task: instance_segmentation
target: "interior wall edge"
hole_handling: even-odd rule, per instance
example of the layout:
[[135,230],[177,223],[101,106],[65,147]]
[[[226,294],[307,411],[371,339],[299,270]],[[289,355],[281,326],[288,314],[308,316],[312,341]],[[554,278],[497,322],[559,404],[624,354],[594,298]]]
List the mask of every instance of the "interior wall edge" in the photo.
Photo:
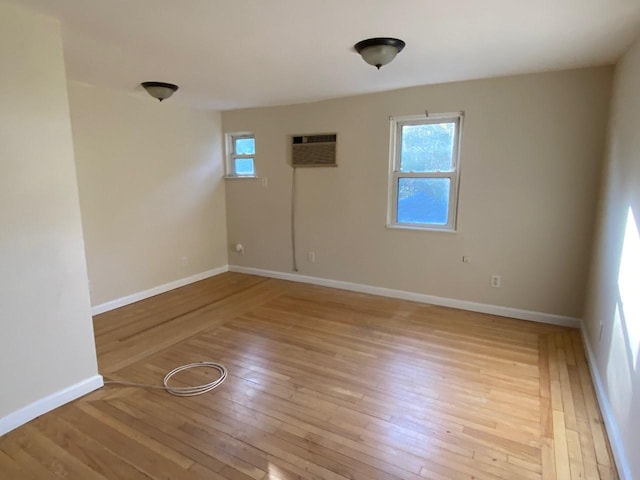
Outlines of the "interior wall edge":
[[481,303],[452,298],[441,297],[413,292],[329,279],[284,272],[274,271],[234,265],[229,265],[229,271],[256,275],[311,284],[333,288],[394,298],[482,313],[574,328],[580,328],[582,324],[581,319],[567,316]]
[[219,267],[161,285],[139,292],[109,301],[92,307],[91,312],[93,316],[112,310],[140,301],[153,296],[158,295],[183,286],[221,274],[229,271],[229,265],[224,265]]
[[632,480],[631,470],[624,451],[620,432],[618,427],[598,369],[596,361],[584,323],[581,329],[580,329],[591,377],[595,388],[598,405],[602,414],[605,426],[620,479],[621,480]]
[[103,378],[101,375],[94,375],[58,391],[46,396],[11,413],[0,419],[0,436],[9,432],[44,414],[100,388],[104,385]]

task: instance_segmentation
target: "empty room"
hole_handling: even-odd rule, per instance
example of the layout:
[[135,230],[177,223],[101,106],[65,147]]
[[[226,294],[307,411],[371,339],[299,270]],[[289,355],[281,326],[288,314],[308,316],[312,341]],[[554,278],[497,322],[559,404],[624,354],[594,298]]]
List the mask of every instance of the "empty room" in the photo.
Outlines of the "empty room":
[[154,0],[0,0],[0,479],[439,480],[509,480],[640,479],[640,2],[634,0],[507,1],[359,0]]

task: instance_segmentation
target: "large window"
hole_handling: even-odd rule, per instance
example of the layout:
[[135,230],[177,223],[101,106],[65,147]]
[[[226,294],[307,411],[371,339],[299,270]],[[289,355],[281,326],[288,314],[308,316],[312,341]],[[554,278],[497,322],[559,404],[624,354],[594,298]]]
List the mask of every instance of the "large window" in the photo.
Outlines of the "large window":
[[255,153],[255,139],[252,133],[227,134],[227,177],[256,177],[254,161]]
[[462,119],[462,114],[447,114],[395,117],[391,117],[391,132],[388,221],[388,227],[455,231],[460,167],[459,156]]

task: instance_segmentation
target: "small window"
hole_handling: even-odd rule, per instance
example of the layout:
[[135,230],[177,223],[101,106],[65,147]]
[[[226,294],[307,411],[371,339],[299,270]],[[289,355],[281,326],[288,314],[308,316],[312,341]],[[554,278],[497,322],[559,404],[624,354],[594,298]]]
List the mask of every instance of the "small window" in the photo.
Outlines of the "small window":
[[451,231],[455,231],[460,167],[459,162],[459,147],[461,132],[462,114],[439,114],[439,115],[399,117],[391,118],[391,129],[389,191],[388,226],[392,227]]
[[253,134],[249,133],[227,134],[227,177],[256,177],[254,161],[255,155],[255,139]]

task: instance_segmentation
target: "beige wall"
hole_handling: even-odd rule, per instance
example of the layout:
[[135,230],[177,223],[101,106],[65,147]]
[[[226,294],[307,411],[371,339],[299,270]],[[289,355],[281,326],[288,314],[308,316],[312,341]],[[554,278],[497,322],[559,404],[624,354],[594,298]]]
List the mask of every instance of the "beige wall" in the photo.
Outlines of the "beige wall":
[[[300,105],[223,112],[223,131],[254,131],[257,145],[256,166],[258,175],[269,177],[266,189],[257,180],[231,180],[227,182],[228,243],[243,242],[246,254],[230,253],[230,264],[291,273],[290,210],[291,169],[287,163],[287,135],[320,132],[338,132],[338,168],[298,169],[297,220],[298,261],[301,274],[579,318],[582,313],[609,102],[612,68],[597,68],[429,86]],[[419,114],[427,109],[432,112],[466,111],[462,148],[462,173],[457,234],[385,229],[390,115]],[[502,288],[493,290],[489,284],[491,274],[502,275]],[[316,251],[316,264],[307,263],[307,251]],[[462,264],[462,255],[469,255],[471,264]]]
[[2,384],[0,396],[0,419],[42,398],[97,375],[78,194],[76,180],[60,27],[56,22],[0,1],[0,59],[2,66],[0,77],[0,314],[0,377]]
[[[615,78],[607,157],[605,166],[591,279],[585,315],[585,324],[589,342],[594,353],[596,366],[616,424],[610,435],[614,441],[619,441],[626,458],[629,478],[640,478],[640,411],[640,233],[638,229],[640,225],[640,39],[617,65]],[[602,337],[599,329],[602,322]]]
[[[171,99],[160,103],[142,91],[131,94],[70,82],[70,101],[81,205],[92,299],[94,306],[216,268],[227,264],[225,204],[220,116],[219,112],[189,109],[176,105]],[[181,265],[184,256],[189,258],[189,265]]]

